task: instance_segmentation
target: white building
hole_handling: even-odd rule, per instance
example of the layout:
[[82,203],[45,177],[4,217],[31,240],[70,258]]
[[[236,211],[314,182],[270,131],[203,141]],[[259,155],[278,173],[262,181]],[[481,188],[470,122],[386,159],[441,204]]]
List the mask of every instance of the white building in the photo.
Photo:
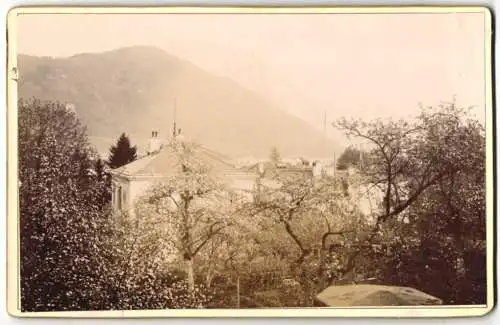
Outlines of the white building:
[[[112,179],[112,205],[115,210],[126,212],[133,214],[133,209],[136,199],[143,195],[147,189],[156,183],[167,179],[181,172],[181,167],[178,156],[171,146],[160,140],[158,132],[154,131],[148,145],[147,155],[119,168],[115,169],[111,171]],[[193,149],[193,154],[197,160],[210,167],[210,172],[227,184],[230,189],[254,190],[258,174],[247,171],[237,168],[231,164],[227,158],[215,152],[201,146],[195,146]],[[184,141],[180,136],[170,140],[179,142]]]

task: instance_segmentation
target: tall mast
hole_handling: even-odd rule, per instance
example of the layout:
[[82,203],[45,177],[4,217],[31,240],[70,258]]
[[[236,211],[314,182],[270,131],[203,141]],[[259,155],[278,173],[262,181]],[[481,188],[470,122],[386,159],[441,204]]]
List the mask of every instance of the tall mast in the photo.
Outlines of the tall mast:
[[173,131],[172,129],[173,138],[175,138],[177,134],[176,123],[176,99],[174,96],[173,103]]
[[[325,149],[328,151],[328,155],[327,153],[328,157],[329,155],[329,149],[327,149],[327,137],[326,120],[327,120],[326,113],[326,109],[323,113],[323,150],[325,150]],[[329,157],[327,158],[329,159],[331,157]]]

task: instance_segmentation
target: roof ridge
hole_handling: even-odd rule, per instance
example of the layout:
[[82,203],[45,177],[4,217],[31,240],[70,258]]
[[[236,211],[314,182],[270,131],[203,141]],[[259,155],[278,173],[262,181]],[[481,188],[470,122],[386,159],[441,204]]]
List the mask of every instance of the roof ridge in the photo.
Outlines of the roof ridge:
[[[127,166],[129,166],[132,164],[137,163],[144,160],[148,158],[150,158],[154,155],[158,154],[158,152],[156,153],[144,155],[137,159],[120,167],[116,169],[116,171],[121,172],[127,172]],[[141,168],[143,169],[150,164],[151,164],[152,161],[151,161],[147,163],[145,167]],[[153,160],[152,158],[151,160]]]
[[[146,155],[146,157],[158,156],[156,157],[157,159],[160,154],[165,152],[165,150],[164,149],[168,146],[162,146],[159,150],[150,154]],[[141,170],[147,170],[148,167],[154,162],[155,158],[153,157],[146,165],[141,168]]]
[[[148,175],[161,174],[165,172],[165,168],[173,168],[173,164],[178,164],[178,157],[176,158],[177,162],[174,161],[176,154],[176,148],[171,146],[170,144],[166,144],[157,151],[153,153],[147,154],[139,158],[132,162],[121,167],[116,170],[119,173],[130,175]],[[190,146],[195,159],[201,159],[202,162],[209,165],[213,165],[213,168],[225,170],[227,172],[238,172],[242,170],[233,164],[230,158],[198,143],[193,143],[193,146]],[[167,163],[170,167],[163,166],[163,163]]]
[[206,154],[210,156],[220,162],[234,169],[237,169],[233,164],[227,161],[229,158],[226,159],[225,155],[221,154],[202,145],[199,145],[199,148]]

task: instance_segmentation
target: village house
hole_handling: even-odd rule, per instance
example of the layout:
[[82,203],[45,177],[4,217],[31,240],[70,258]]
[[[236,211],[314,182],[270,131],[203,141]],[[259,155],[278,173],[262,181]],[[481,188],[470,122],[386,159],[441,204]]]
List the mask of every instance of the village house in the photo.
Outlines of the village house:
[[[115,211],[126,212],[133,215],[135,203],[138,198],[144,195],[147,190],[156,183],[163,181],[181,172],[181,167],[178,163],[178,156],[171,148],[172,141],[179,143],[187,140],[178,134],[168,139],[160,138],[158,131],[152,131],[145,155],[130,163],[111,171],[112,187],[112,206]],[[255,191],[262,185],[279,187],[280,183],[276,180],[276,176],[284,177],[291,176],[302,176],[317,179],[325,177],[325,169],[319,161],[295,165],[276,165],[270,162],[260,162],[247,166],[236,167],[228,157],[200,145],[196,145],[193,149],[193,158],[210,167],[210,172],[217,178],[224,182],[230,189],[243,191],[249,193]]]
[[[133,214],[133,210],[136,200],[144,194],[146,190],[156,183],[167,179],[181,172],[181,167],[178,163],[178,157],[171,147],[166,145],[166,141],[162,141],[157,131],[153,131],[148,144],[146,155],[126,165],[111,171],[112,183],[112,206],[117,211],[128,212]],[[259,174],[237,168],[231,164],[229,159],[220,154],[202,146],[194,146],[192,154],[194,159],[201,162],[205,165],[210,167],[210,172],[216,177],[226,183],[229,188],[237,190],[250,191],[254,189]],[[169,140],[179,142],[185,141],[182,137],[178,136]]]

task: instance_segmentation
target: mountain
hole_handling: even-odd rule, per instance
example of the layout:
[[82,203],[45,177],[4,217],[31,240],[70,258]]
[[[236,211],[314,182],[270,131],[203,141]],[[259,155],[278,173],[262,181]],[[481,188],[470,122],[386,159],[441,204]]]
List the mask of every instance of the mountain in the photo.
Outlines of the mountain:
[[66,58],[37,57],[24,55],[18,55],[19,84],[19,96],[23,98],[36,97],[42,99],[56,100],[72,104],[80,118],[87,126],[89,136],[99,152],[106,154],[109,147],[122,132],[129,134],[133,143],[143,150],[153,129],[158,130],[163,138],[170,136],[175,110],[177,125],[185,136],[203,144],[212,149],[233,157],[251,156],[260,158],[268,156],[272,147],[277,147],[282,156],[330,156],[339,149],[336,143],[324,138],[323,134],[304,121],[272,105],[268,99],[251,91],[230,78],[218,76],[208,72],[187,61],[154,47],[136,46],[100,53],[79,54]]
[[[266,62],[251,48],[240,47],[238,43],[231,47],[226,47],[207,42],[193,42],[186,40],[170,40],[169,45],[172,49],[174,55],[187,59],[206,70],[216,74],[230,76],[244,86],[264,97],[271,103],[291,114],[303,119],[314,127],[325,133],[323,127],[324,123],[324,112],[332,107],[324,107],[307,96],[280,71]],[[334,130],[329,123],[325,134],[331,136]]]

